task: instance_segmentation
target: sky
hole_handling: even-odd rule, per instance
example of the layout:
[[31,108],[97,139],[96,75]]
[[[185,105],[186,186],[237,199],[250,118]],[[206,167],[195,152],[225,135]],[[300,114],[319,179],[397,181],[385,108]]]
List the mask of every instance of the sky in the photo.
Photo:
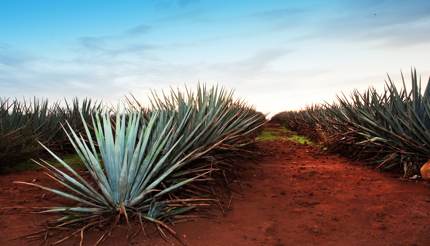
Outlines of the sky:
[[309,104],[334,101],[336,94],[343,92],[347,94],[354,89],[363,90],[370,86],[382,89],[388,72],[395,79],[400,78],[400,70],[408,74],[411,67],[416,67],[423,80],[427,80],[430,70],[428,57],[430,48],[430,0],[330,0],[324,1],[238,0],[234,1],[208,0],[142,0],[138,1],[80,0],[0,0],[0,97],[46,97],[54,100],[76,97],[89,97],[113,103],[122,99],[131,92],[139,99],[146,98],[151,89],[159,90],[186,86],[191,87],[198,83],[217,84],[234,90],[237,97],[243,98],[262,112],[270,114],[285,110],[299,109]]

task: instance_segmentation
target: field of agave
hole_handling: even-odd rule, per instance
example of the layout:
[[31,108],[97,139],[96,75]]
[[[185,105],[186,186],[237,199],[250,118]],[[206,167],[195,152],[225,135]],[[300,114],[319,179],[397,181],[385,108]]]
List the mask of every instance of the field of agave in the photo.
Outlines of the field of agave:
[[[71,233],[60,239],[57,243],[77,234],[83,235],[84,231],[102,225],[109,229],[121,221],[143,227],[146,223],[153,224],[163,236],[176,234],[167,223],[187,218],[192,211],[218,203],[216,189],[227,182],[225,177],[236,169],[230,159],[239,155],[247,154],[245,147],[253,142],[257,132],[265,122],[265,116],[259,113],[242,101],[234,99],[232,92],[219,87],[200,86],[194,91],[173,90],[168,94],[153,94],[147,107],[134,98],[128,98],[127,103],[123,110],[112,110],[98,103],[87,100],[80,102],[76,99],[72,104],[57,104],[49,105],[47,101],[34,100],[30,102],[23,102],[5,99],[1,99],[0,146],[0,164],[10,165],[28,158],[35,158],[42,155],[43,159],[50,158],[59,164],[43,160],[36,161],[57,184],[54,188],[35,183],[17,181],[16,183],[34,186],[62,197],[65,203],[55,205],[40,212],[61,214],[56,221],[50,222],[46,231],[72,229]],[[77,168],[63,161],[61,156],[66,153],[76,153],[83,164],[83,168]],[[100,242],[104,239],[108,229],[100,236]]]
[[348,97],[344,95],[337,97],[337,103],[312,106],[300,111],[288,111],[277,114],[272,120],[281,123],[288,128],[322,143],[330,151],[342,154],[348,157],[361,160],[382,170],[394,170],[403,171],[407,178],[419,173],[419,168],[430,159],[430,79],[423,90],[421,86],[421,80],[417,75],[416,71],[412,69],[411,74],[410,89],[407,88],[407,83],[402,74],[402,87],[395,84],[388,75],[384,92],[380,93],[371,87],[364,92],[355,91]]
[[71,103],[64,101],[63,105],[59,103],[49,104],[47,100],[41,100],[35,99],[28,101],[13,100],[5,98],[0,98],[0,171],[5,168],[26,160],[37,157],[42,153],[42,146],[36,141],[39,141],[57,152],[64,154],[73,152],[71,144],[70,145],[66,135],[61,129],[61,124],[67,121],[76,131],[81,131],[83,127],[80,114],[82,114],[86,120],[90,119],[92,115],[102,109],[102,105],[87,99],[81,101],[74,99]]

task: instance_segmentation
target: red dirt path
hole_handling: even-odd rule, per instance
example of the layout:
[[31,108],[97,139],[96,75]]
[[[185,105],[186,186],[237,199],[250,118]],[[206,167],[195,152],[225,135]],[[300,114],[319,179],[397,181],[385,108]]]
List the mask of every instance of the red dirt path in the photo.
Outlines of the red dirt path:
[[[430,245],[429,221],[430,209],[430,188],[428,183],[404,181],[355,164],[334,155],[321,154],[315,147],[299,145],[288,141],[272,141],[257,144],[264,156],[259,163],[243,173],[242,182],[243,188],[241,193],[234,196],[231,209],[223,216],[183,223],[176,226],[178,233],[184,236],[189,245],[350,245]],[[0,176],[0,245],[40,245],[40,242],[31,242],[23,240],[10,240],[15,237],[37,230],[37,225],[43,217],[39,215],[24,213],[20,210],[8,208],[19,206],[40,206],[49,205],[54,198],[50,196],[42,197],[41,192],[34,188],[10,184],[14,180],[30,181],[36,177],[40,183],[47,180],[39,170]],[[146,240],[139,237],[128,244],[132,245],[170,245],[155,236]],[[102,245],[128,245],[127,241],[118,232]],[[78,245],[78,240],[72,240],[65,245]]]

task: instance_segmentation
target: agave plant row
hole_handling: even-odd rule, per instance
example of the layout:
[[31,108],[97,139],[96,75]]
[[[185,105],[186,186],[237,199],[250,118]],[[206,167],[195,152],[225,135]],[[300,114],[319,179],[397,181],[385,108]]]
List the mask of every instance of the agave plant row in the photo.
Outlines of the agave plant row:
[[50,223],[49,229],[74,229],[71,234],[61,239],[57,243],[62,241],[75,234],[83,235],[85,230],[101,226],[106,229],[100,238],[101,242],[108,233],[108,229],[122,221],[132,225],[136,224],[144,230],[145,224],[154,224],[163,236],[167,232],[176,235],[167,223],[188,217],[191,212],[218,202],[211,188],[219,175],[234,168],[232,163],[221,161],[218,156],[235,154],[254,141],[255,134],[265,121],[265,117],[242,101],[234,99],[232,92],[219,87],[207,87],[203,85],[198,87],[195,92],[174,90],[167,95],[154,93],[149,106],[145,107],[134,98],[129,97],[127,111],[114,113],[110,111],[102,110],[95,114],[81,112],[82,132],[69,122],[64,125],[64,131],[75,151],[84,164],[87,175],[65,162],[47,145],[40,143],[62,167],[55,166],[44,160],[36,161],[58,185],[53,188],[42,184],[25,182],[18,183],[34,186],[64,198],[65,203],[56,205],[40,212],[61,214],[58,219]]
[[281,122],[287,127],[309,137],[320,141],[330,150],[355,159],[364,160],[366,164],[373,165],[384,170],[403,170],[405,176],[417,175],[420,166],[430,159],[430,79],[423,90],[421,86],[421,80],[417,75],[415,68],[411,72],[410,90],[406,85],[406,81],[402,74],[402,83],[400,87],[388,76],[386,83],[385,90],[381,93],[371,87],[363,93],[356,90],[349,96],[338,96],[337,102],[332,104],[316,105],[300,111],[283,112],[275,116],[273,120]]
[[38,156],[41,152],[42,148],[36,141],[40,141],[54,149],[65,153],[70,152],[71,147],[65,134],[61,129],[61,124],[67,121],[77,130],[83,129],[80,113],[81,112],[87,120],[95,113],[101,109],[101,104],[85,99],[81,101],[74,99],[70,104],[67,100],[63,103],[57,102],[50,104],[45,100],[34,99],[30,101],[14,99],[0,98],[0,168]]

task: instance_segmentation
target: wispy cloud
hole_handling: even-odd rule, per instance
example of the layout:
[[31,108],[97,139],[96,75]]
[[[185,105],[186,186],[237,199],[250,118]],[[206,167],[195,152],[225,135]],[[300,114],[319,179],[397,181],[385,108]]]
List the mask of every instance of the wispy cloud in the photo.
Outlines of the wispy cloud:
[[[120,42],[126,40],[132,40],[137,38],[150,32],[153,26],[146,24],[141,24],[125,30],[123,32],[98,36],[85,36],[78,38],[78,43],[84,48],[89,50],[105,52],[120,53],[117,51],[127,51],[129,48],[115,49],[109,48],[108,45],[114,42]],[[138,45],[131,45],[138,49]],[[139,51],[142,47],[139,47]]]
[[120,43],[108,42],[108,40],[91,37],[83,37],[78,40],[80,48],[79,50],[83,55],[103,57],[111,57],[127,55],[141,56],[159,48],[159,46],[152,44],[148,44],[140,42],[125,43]]
[[[35,59],[37,59],[33,55],[26,53],[22,51],[15,50],[12,46],[4,43],[4,44],[0,45],[0,65],[5,66],[20,66],[29,62]],[[0,68],[0,73],[1,71],[1,66]]]
[[141,36],[147,34],[152,30],[152,26],[146,24],[143,24],[127,29],[122,32],[118,33],[99,36],[84,36],[77,39],[78,48],[78,52],[85,54],[101,56],[103,57],[120,56],[126,54],[132,54],[139,56],[150,51],[158,48],[158,45],[150,44],[142,41]]
[[139,35],[146,34],[150,31],[152,27],[149,25],[145,24],[141,24],[141,25],[136,26],[125,31],[125,34],[128,35]]
[[78,38],[78,43],[84,48],[95,51],[103,51],[105,50],[106,40],[109,38],[105,37],[98,37],[84,36],[86,37],[82,37]]
[[220,73],[234,74],[236,76],[245,78],[255,76],[255,75],[265,71],[268,69],[271,63],[284,56],[292,51],[281,49],[265,49],[259,51],[253,55],[240,60],[238,60],[231,62],[226,62],[214,64],[209,66],[211,68],[216,70]]

